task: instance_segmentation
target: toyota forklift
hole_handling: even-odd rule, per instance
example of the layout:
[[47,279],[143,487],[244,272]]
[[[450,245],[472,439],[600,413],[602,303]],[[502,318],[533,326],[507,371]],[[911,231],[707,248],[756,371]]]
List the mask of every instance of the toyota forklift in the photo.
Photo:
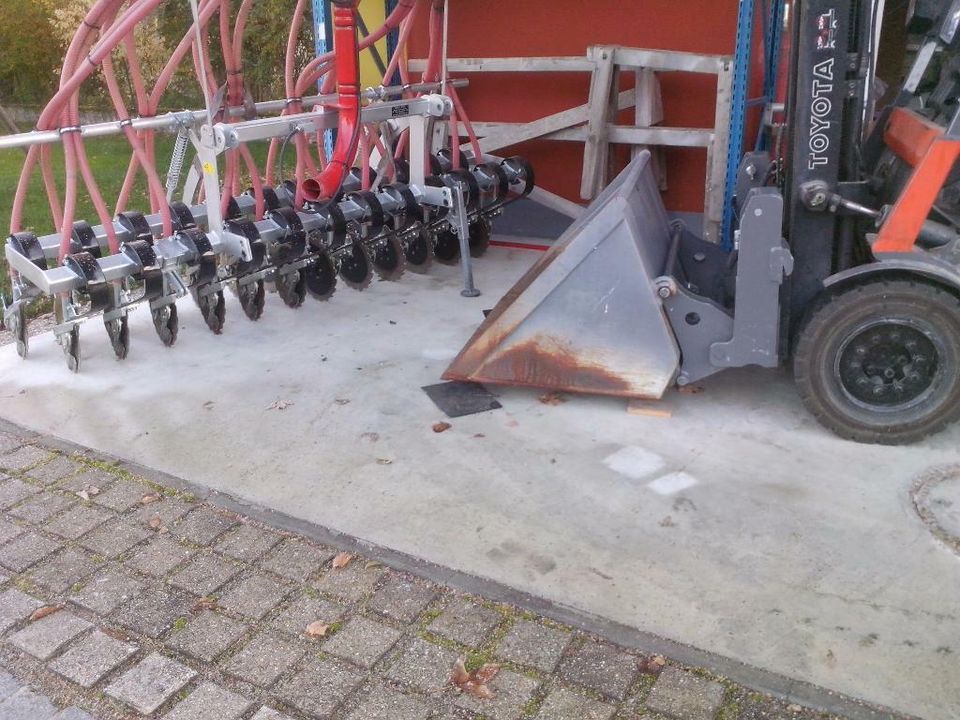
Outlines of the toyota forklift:
[[448,379],[640,398],[660,398],[670,387],[689,385],[731,367],[792,365],[797,388],[807,408],[823,425],[841,437],[865,443],[905,444],[938,432],[960,416],[960,0],[912,0],[908,13],[909,57],[904,55],[905,80],[882,106],[876,72],[883,0],[795,0],[790,7],[789,81],[783,123],[772,123],[769,150],[748,152],[735,159],[730,247],[704,240],[664,210],[648,152],[641,153],[494,308],[443,376]]

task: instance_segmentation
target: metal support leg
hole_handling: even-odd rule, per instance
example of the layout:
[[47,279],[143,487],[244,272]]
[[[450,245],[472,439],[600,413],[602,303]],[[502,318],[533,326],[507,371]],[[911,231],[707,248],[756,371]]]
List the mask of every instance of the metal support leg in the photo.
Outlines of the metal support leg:
[[470,298],[481,296],[481,292],[474,285],[470,247],[469,226],[464,187],[459,182],[453,190],[454,204],[453,212],[454,216],[451,229],[458,237],[460,247],[461,265],[463,284],[462,296]]

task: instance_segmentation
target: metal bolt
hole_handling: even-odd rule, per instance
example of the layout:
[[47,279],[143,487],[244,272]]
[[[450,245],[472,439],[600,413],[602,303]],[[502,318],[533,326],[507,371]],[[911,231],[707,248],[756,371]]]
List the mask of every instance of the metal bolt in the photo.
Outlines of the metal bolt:
[[667,287],[661,287],[657,290],[658,296],[662,299],[668,299],[671,295],[670,289]]

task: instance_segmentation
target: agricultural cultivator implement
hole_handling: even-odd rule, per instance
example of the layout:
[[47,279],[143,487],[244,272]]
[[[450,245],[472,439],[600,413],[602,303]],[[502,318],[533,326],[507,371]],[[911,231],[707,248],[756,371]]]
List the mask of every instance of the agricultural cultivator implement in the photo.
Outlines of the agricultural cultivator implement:
[[[191,0],[193,23],[150,89],[137,59],[133,31],[163,0],[98,0],[78,28],[64,60],[59,90],[42,111],[35,131],[0,138],[0,148],[29,148],[17,189],[5,253],[11,272],[13,299],[3,312],[21,357],[28,354],[27,304],[43,295],[53,298],[56,316],[55,333],[71,370],[80,368],[80,326],[99,317],[118,359],[129,351],[128,313],[138,306],[148,307],[161,343],[173,346],[178,336],[177,301],[191,294],[211,331],[219,334],[226,324],[224,290],[234,291],[250,321],[262,317],[267,290],[295,309],[308,297],[329,300],[340,281],[360,291],[375,277],[397,281],[405,271],[423,272],[434,262],[462,265],[465,296],[476,296],[470,259],[486,252],[493,220],[506,205],[533,190],[533,170],[522,158],[484,158],[456,91],[467,83],[447,78],[444,63],[444,3],[440,0],[401,0],[381,28],[359,37],[356,0],[334,0],[334,50],[296,69],[296,48],[307,0],[298,0],[291,24],[286,57],[284,98],[255,102],[244,85],[242,59],[244,35],[253,0],[243,0],[233,17],[228,0]],[[113,209],[107,203],[90,168],[84,140],[121,133],[130,142],[131,158],[122,190]],[[156,113],[180,64],[190,59],[207,103],[203,110]],[[398,31],[399,44],[378,88],[361,89],[358,56],[392,31]],[[101,72],[117,120],[82,126],[78,120],[83,82]],[[21,226],[31,176],[40,171],[56,232],[39,235]],[[418,16],[430,24],[429,63],[421,78],[410,78],[400,59]],[[114,68],[116,48],[125,47],[126,70],[136,91],[136,109],[128,108]],[[158,131],[177,135],[165,177],[162,181],[155,141]],[[126,207],[138,177],[146,178],[150,208]],[[98,213],[95,219],[76,218],[77,198],[86,191]],[[62,143],[66,170],[61,182],[52,169],[51,144]],[[257,166],[250,144],[269,142],[266,167]],[[220,28],[216,63],[209,27],[216,20]],[[471,151],[460,150],[460,128],[471,140]],[[328,156],[324,137],[332,130],[337,137]]]

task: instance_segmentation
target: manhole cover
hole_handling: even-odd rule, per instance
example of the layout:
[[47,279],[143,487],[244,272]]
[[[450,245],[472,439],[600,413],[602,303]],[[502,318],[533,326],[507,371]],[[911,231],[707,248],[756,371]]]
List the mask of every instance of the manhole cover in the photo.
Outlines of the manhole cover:
[[951,465],[931,469],[919,478],[915,484],[912,495],[915,507],[923,520],[935,535],[955,551],[960,553],[960,465]]

